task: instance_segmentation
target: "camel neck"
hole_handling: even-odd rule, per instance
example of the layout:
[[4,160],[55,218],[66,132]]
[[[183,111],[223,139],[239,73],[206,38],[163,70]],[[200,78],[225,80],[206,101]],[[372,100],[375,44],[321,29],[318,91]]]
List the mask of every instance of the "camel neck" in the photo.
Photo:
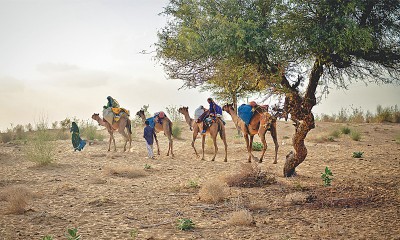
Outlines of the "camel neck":
[[188,113],[185,113],[184,116],[186,122],[190,125],[192,123],[193,119],[191,119]]
[[236,127],[240,127],[238,126],[239,124],[239,119],[235,111],[231,109],[229,111],[230,116],[231,114],[232,119],[234,122],[236,126]]

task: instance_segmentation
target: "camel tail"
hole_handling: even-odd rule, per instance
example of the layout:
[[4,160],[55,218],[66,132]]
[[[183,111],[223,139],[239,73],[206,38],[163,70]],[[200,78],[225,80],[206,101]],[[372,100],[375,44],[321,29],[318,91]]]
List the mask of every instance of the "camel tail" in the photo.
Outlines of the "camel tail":
[[131,133],[132,135],[132,131],[131,122],[128,118],[127,121],[126,127],[130,135]]

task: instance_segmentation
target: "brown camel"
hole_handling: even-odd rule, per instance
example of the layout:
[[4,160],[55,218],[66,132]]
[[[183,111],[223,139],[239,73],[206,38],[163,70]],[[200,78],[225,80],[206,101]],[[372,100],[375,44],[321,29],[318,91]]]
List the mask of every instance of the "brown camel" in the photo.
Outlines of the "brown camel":
[[184,115],[185,120],[189,126],[190,130],[193,131],[193,124],[195,123],[193,119],[189,116],[188,107],[180,107],[178,110],[178,112]]
[[[171,152],[171,156],[174,157],[173,150],[172,130],[172,124],[171,120],[167,117],[166,117],[162,119],[162,124],[158,123],[160,122],[155,122],[155,132],[158,133],[162,131],[164,132],[164,135],[168,138],[169,142],[169,146],[168,151],[166,156],[169,156],[170,151]],[[138,116],[142,119],[143,123],[146,121],[144,110],[141,110],[136,113],[137,117]],[[159,156],[160,154],[158,139],[156,138],[157,152]]]
[[258,162],[262,162],[265,152],[267,148],[267,144],[265,138],[265,133],[269,130],[275,145],[275,159],[273,163],[276,164],[277,162],[277,154],[279,146],[277,139],[276,117],[272,116],[266,111],[268,110],[261,107],[257,107],[251,120],[249,125],[247,127],[243,120],[238,117],[234,108],[233,109],[233,104],[226,104],[223,108],[224,111],[228,112],[231,116],[237,128],[240,128],[243,134],[243,136],[246,142],[246,146],[249,154],[248,160],[250,163],[252,158],[255,162],[257,158],[252,154],[252,147],[254,135],[258,134],[263,144],[263,148],[261,156]]
[[[225,127],[221,119],[217,118],[216,117],[216,122],[212,123],[212,125],[207,129],[205,134],[202,134],[202,160],[204,160],[204,152],[205,140],[206,134],[210,135],[213,140],[214,148],[214,155],[211,161],[214,161],[217,154],[218,149],[216,141],[216,139],[219,132],[220,137],[223,141],[225,149],[225,155],[224,162],[227,162],[227,144],[226,140]],[[187,123],[192,127],[193,131],[193,137],[192,144],[191,144],[194,150],[197,157],[199,157],[199,156],[195,147],[195,141],[200,131],[201,133],[203,128],[203,124],[202,122],[198,123],[194,121],[194,120],[190,118],[188,110],[188,107],[181,107],[179,110],[180,113],[184,115],[185,118]],[[192,123],[192,125],[189,124]]]
[[[111,143],[112,140],[114,144],[114,151],[116,151],[116,148],[115,139],[113,135],[114,131],[118,131],[123,136],[125,140],[124,151],[126,151],[126,147],[129,140],[130,146],[129,144],[129,149],[131,149],[132,138],[131,136],[132,132],[131,127],[131,122],[128,116],[126,115],[122,115],[118,121],[111,124],[101,118],[100,118],[99,114],[94,113],[92,116],[92,120],[93,119],[99,123],[99,125],[106,127],[107,130],[110,135],[109,142],[109,146],[108,151],[110,151]],[[128,133],[124,132],[126,127]]]

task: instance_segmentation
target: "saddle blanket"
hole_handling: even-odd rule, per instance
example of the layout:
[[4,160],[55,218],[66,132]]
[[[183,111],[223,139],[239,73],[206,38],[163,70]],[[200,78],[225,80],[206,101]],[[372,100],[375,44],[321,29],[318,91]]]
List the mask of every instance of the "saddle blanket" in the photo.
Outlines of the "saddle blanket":
[[242,104],[238,109],[238,114],[240,118],[244,121],[246,125],[249,125],[253,115],[252,106],[250,105]]
[[153,117],[149,117],[151,118],[145,119],[149,122],[149,126],[152,128],[156,127],[155,126],[155,118]]

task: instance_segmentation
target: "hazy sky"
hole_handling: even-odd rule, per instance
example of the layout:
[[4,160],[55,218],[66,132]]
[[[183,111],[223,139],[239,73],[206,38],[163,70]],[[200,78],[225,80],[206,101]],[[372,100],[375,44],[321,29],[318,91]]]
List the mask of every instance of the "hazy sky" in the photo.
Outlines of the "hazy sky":
[[[110,0],[106,1],[94,0],[0,0],[0,107],[2,111],[0,119],[0,130],[4,130],[11,125],[33,123],[44,117],[48,119],[49,123],[71,117],[87,120],[94,113],[101,112],[103,106],[106,102],[106,97],[110,95],[116,98],[122,106],[130,110],[133,114],[145,104],[150,104],[150,112],[160,111],[169,106],[189,106],[191,113],[200,104],[206,105],[207,93],[200,93],[197,89],[177,91],[183,82],[176,80],[168,80],[161,66],[153,59],[154,54],[145,55],[138,53],[144,50],[150,51],[155,49],[153,44],[157,41],[157,33],[166,23],[165,18],[158,15],[169,1],[163,0]],[[360,107],[374,111],[377,105],[392,106],[400,103],[400,87],[391,85],[383,87],[365,86],[356,83],[354,90],[333,92],[319,106],[315,107],[315,112],[335,113],[342,107]]]

